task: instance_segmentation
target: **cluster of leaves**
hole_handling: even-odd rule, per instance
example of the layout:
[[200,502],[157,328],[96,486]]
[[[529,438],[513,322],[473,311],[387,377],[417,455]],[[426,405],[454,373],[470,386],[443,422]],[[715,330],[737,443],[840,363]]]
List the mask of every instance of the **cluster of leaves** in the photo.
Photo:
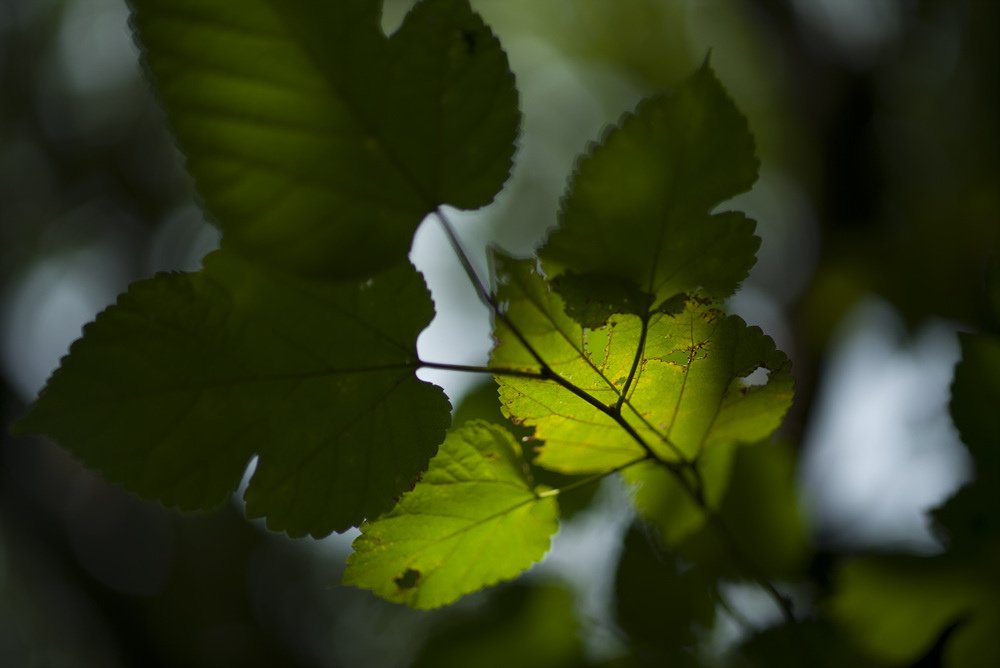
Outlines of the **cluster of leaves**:
[[[224,233],[222,245],[195,274],[163,274],[136,283],[86,329],[19,428],[49,434],[89,464],[138,493],[183,508],[212,508],[232,494],[252,457],[258,458],[245,495],[248,514],[292,535],[320,535],[362,525],[344,580],[417,607],[434,607],[520,572],[542,557],[558,524],[557,490],[536,487],[517,441],[501,426],[470,422],[445,435],[451,407],[440,389],[417,379],[416,338],[434,315],[429,292],[406,258],[414,229],[432,212],[451,231],[440,206],[475,208],[491,202],[509,174],[519,121],[515,84],[500,44],[465,1],[431,0],[417,4],[392,36],[382,34],[378,2],[292,4],[279,11],[267,0],[244,3],[135,0],[133,21],[145,60],[207,211]],[[716,205],[753,185],[758,167],[748,127],[707,64],[671,94],[650,98],[582,158],[563,203],[559,226],[534,260],[493,253],[494,290],[470,273],[494,311],[496,344],[488,370],[496,375],[504,412],[544,443],[534,464],[558,473],[602,477],[621,470],[636,489],[636,506],[673,541],[695,530],[722,498],[736,444],[766,440],[778,425],[792,397],[789,363],[768,337],[718,307],[748,273],[758,244],[752,222],[739,213],[710,213]],[[744,380],[758,368],[768,375],[760,385]]]
[[[423,0],[390,37],[383,34],[377,0],[320,3],[261,0],[131,0],[136,38],[207,214],[223,231],[222,245],[194,273],[165,273],[137,282],[88,326],[17,429],[51,436],[88,464],[142,496],[184,509],[211,509],[229,498],[256,457],[245,495],[247,514],[293,536],[321,536],[361,526],[343,581],[417,608],[433,608],[520,573],[543,557],[558,526],[560,496],[617,473],[630,485],[634,506],[655,535],[630,534],[618,573],[619,619],[641,653],[669,649],[678,666],[694,661],[692,622],[708,628],[716,613],[720,579],[750,579],[767,588],[791,620],[790,608],[770,580],[797,574],[804,544],[795,515],[790,448],[770,441],[792,400],[790,363],[769,337],[721,308],[755,262],[754,222],[739,213],[714,209],[755,183],[758,166],[748,126],[707,63],[672,91],[644,101],[579,159],[554,230],[536,256],[523,260],[493,249],[489,282],[476,274],[441,207],[478,208],[493,200],[510,173],[520,117],[514,80],[498,40],[464,0]],[[929,560],[903,564],[861,561],[847,568],[834,611],[878,657],[884,638],[916,615],[930,635],[970,614],[981,621],[965,635],[988,634],[996,627],[998,598],[972,586],[992,572],[982,541],[996,547],[995,517],[973,513],[1000,471],[995,460],[1000,346],[995,340],[967,339],[955,389],[954,415],[980,466],[980,481],[961,492],[936,516],[956,548],[944,558],[962,586],[946,583],[948,605],[913,584]],[[415,228],[430,214],[444,227],[479,294],[492,310],[495,344],[488,366],[480,369],[419,358],[415,340],[435,315],[430,293],[407,257]],[[529,430],[538,455],[528,458],[507,426],[478,420],[449,427],[451,406],[440,388],[416,378],[423,366],[491,373],[505,418]],[[855,593],[880,587],[916,598],[884,613]],[[923,646],[899,641],[885,660],[907,660]],[[826,637],[826,628],[797,626],[799,644]],[[747,646],[747,656],[782,639],[782,629]],[[539,610],[566,607],[555,593],[538,599]]]

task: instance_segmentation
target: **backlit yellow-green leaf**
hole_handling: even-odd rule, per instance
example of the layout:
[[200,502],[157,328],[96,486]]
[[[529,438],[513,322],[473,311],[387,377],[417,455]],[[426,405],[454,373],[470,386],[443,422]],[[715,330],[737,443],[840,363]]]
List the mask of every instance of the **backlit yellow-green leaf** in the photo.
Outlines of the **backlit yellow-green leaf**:
[[379,596],[418,608],[434,608],[451,602],[461,596],[517,575],[543,556],[557,527],[558,508],[554,497],[541,497],[530,479],[518,445],[504,428],[481,421],[472,421],[450,433],[420,481],[387,515],[363,525],[343,577],[343,583],[374,590]]

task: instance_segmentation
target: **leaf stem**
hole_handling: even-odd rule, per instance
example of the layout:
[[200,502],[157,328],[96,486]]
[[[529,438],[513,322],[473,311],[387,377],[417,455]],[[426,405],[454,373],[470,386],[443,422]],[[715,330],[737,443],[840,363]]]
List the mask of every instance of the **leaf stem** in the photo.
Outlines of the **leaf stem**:
[[640,335],[633,361],[628,375],[624,384],[615,409],[620,413],[627,397],[641,360],[643,356],[648,330],[650,316],[647,314],[642,317]]
[[520,377],[538,379],[547,379],[548,377],[537,371],[518,369],[472,365],[445,363],[422,360],[418,360],[419,367],[442,370],[472,373],[481,373],[502,376]]
[[554,371],[500,306],[495,297],[488,289],[471,262],[451,224],[439,207],[434,212],[444,230],[455,253],[483,303],[491,310],[495,317],[507,327],[535,360],[540,368],[540,379],[553,381],[611,418],[639,444],[647,456],[669,466],[673,463],[664,461],[638,433],[633,426],[623,419],[620,412],[605,404]]

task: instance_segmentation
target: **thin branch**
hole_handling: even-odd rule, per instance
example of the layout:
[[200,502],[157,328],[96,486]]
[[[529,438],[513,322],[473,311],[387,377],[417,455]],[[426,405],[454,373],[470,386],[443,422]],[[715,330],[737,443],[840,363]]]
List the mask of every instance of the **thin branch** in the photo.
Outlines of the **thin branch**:
[[492,375],[529,378],[536,379],[548,379],[548,376],[543,375],[541,372],[521,369],[458,364],[445,363],[420,360],[418,363],[421,367],[441,370],[461,372],[490,374]]
[[542,379],[550,379],[611,418],[639,444],[647,455],[666,465],[672,464],[661,459],[630,423],[629,425],[614,408],[605,404],[554,371],[500,306],[495,297],[486,287],[484,282],[476,271],[449,221],[441,210],[437,209],[435,213],[445,232],[468,277],[473,284],[480,298],[491,310],[497,319],[501,321],[513,334],[539,365]]
[[[554,490],[542,493],[552,497],[577,485],[581,486],[641,461],[653,460],[671,472],[703,513],[729,545],[731,552],[738,560],[742,569],[775,600],[787,622],[792,623],[795,619],[791,601],[783,595],[741,549],[732,533],[718,515],[707,504],[700,475],[695,464],[683,458],[678,463],[662,459],[621,414],[622,400],[615,406],[608,406],[554,371],[506,314],[473,266],[457,235],[444,213],[438,207],[435,214],[446,234],[453,249],[482,302],[491,310],[495,317],[509,329],[539,365],[540,371],[534,377],[543,380],[551,380],[591,405],[612,419],[641,446],[645,454],[640,458],[626,465],[591,477],[568,486],[562,490]],[[645,340],[645,319],[643,336],[626,388],[634,376]],[[693,472],[694,482],[685,475],[686,471]],[[478,366],[467,369],[453,369],[479,371]],[[692,336],[692,358],[695,353]],[[451,368],[462,365],[445,365]],[[626,393],[622,392],[620,397],[624,398]]]

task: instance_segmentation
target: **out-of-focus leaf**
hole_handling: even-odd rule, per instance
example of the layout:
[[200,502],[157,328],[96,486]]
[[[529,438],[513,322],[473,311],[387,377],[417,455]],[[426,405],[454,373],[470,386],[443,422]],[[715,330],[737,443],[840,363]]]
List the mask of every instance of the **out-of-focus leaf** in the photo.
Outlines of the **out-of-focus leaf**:
[[[692,497],[691,491],[682,484],[675,473],[654,462],[643,462],[622,472],[622,477],[630,484],[633,503],[642,516],[657,530],[659,538],[666,546],[676,547],[684,539],[705,525],[706,513]],[[704,502],[712,509],[717,508],[728,486],[736,448],[733,442],[707,450],[699,460],[697,468]],[[694,485],[695,481],[689,477],[689,484]]]
[[[712,569],[722,577],[746,579],[760,575],[771,579],[794,578],[802,575],[808,551],[805,528],[798,510],[793,451],[786,443],[761,442],[748,447],[739,448],[734,455],[731,472],[720,503],[713,505],[728,536],[719,537],[717,527],[705,526],[704,530],[685,541],[683,551],[685,555]],[[755,572],[748,572],[744,561],[748,561]],[[734,548],[743,556],[734,559]]]
[[[791,401],[792,384],[787,357],[776,349],[772,340],[734,316],[728,316],[698,300],[687,300],[683,312],[650,314],[644,337],[642,320],[630,315],[613,316],[605,327],[585,329],[565,314],[562,300],[527,262],[497,257],[495,263],[499,285],[498,296],[508,319],[553,371],[608,409],[602,409],[555,381],[497,374],[503,411],[516,421],[535,427],[535,437],[544,442],[537,464],[566,474],[607,470],[642,458],[646,452],[608,411],[616,408],[628,382],[627,399],[621,406],[621,416],[658,457],[669,460],[700,458],[707,450],[738,442],[752,442],[768,437],[779,424]],[[496,346],[491,361],[494,367],[541,373],[542,367],[504,320],[498,320],[495,327]],[[746,378],[760,368],[766,377],[764,384],[751,384]]]
[[565,272],[552,281],[553,289],[565,300],[566,314],[585,328],[598,328],[606,324],[614,314],[633,314],[641,317],[647,314],[651,305],[649,297],[629,281],[613,277],[599,276],[592,274],[580,275],[573,272]]
[[963,441],[969,449],[975,463],[977,479],[1000,483],[1000,390],[1000,337],[962,335],[961,339],[962,359],[956,367],[950,410]]
[[[550,278],[568,272],[585,276],[588,282],[604,280],[608,285],[627,284],[618,295],[602,295],[608,304],[619,304],[636,291],[644,292],[654,306],[680,293],[695,293],[718,299],[731,294],[753,266],[760,241],[754,235],[754,222],[737,212],[710,213],[714,207],[751,187],[757,177],[758,163],[747,123],[707,63],[670,93],[645,100],[581,160],[564,199],[558,226],[539,253]],[[568,289],[561,294],[571,302],[570,314],[594,308],[580,299],[582,292]],[[591,303],[601,295],[586,295]]]
[[856,652],[836,628],[823,621],[805,620],[800,622],[771,627],[749,638],[734,651],[726,665],[732,668],[765,668],[789,666],[807,666],[811,668],[874,668],[877,664]]
[[47,433],[87,463],[134,492],[187,510],[215,507],[235,490],[252,456],[260,458],[246,493],[248,515],[266,518],[269,527],[295,536],[344,530],[387,509],[427,465],[449,422],[449,404],[440,388],[416,379],[416,338],[433,316],[433,307],[421,276],[407,263],[362,282],[326,283],[263,269],[223,250],[208,256],[202,273],[164,274],[136,283],[87,327],[18,428],[21,432]]
[[684,564],[675,553],[663,550],[654,536],[648,535],[633,527],[626,536],[616,575],[616,592],[618,623],[629,637],[631,651],[639,665],[670,665],[691,666],[698,665],[695,650],[702,634],[710,629],[714,620],[717,600],[716,580],[696,566]]
[[995,564],[987,555],[985,562],[976,567],[945,555],[940,557],[899,556],[862,558],[848,563],[840,570],[836,595],[831,604],[831,614],[848,636],[871,656],[895,664],[912,661],[925,654],[935,643],[939,635],[951,624],[959,624],[943,649],[946,665],[956,668],[973,668],[1000,664],[1000,646],[996,641],[1000,628],[1000,584],[996,579]]
[[585,658],[577,621],[574,614],[572,592],[554,585],[515,585],[500,588],[487,602],[485,610],[463,613],[458,621],[432,636],[415,661],[414,668],[509,668],[574,668],[591,665]]
[[550,538],[557,528],[558,508],[554,497],[542,497],[534,488],[518,446],[509,433],[498,425],[473,421],[450,433],[433,459],[427,472],[411,491],[406,493],[392,511],[372,522],[363,525],[343,577],[343,583],[370,589],[381,597],[418,608],[434,608],[451,602],[463,595],[516,576],[540,559],[549,548]]
[[308,0],[132,0],[132,22],[146,64],[207,210],[224,231],[224,244],[232,244],[258,259],[301,273],[343,276],[363,276],[406,259],[413,232],[424,216],[443,203],[470,209],[489,204],[508,176],[519,119],[514,81],[499,42],[464,0],[426,0],[418,4],[390,38],[380,29],[381,0],[317,3]]

